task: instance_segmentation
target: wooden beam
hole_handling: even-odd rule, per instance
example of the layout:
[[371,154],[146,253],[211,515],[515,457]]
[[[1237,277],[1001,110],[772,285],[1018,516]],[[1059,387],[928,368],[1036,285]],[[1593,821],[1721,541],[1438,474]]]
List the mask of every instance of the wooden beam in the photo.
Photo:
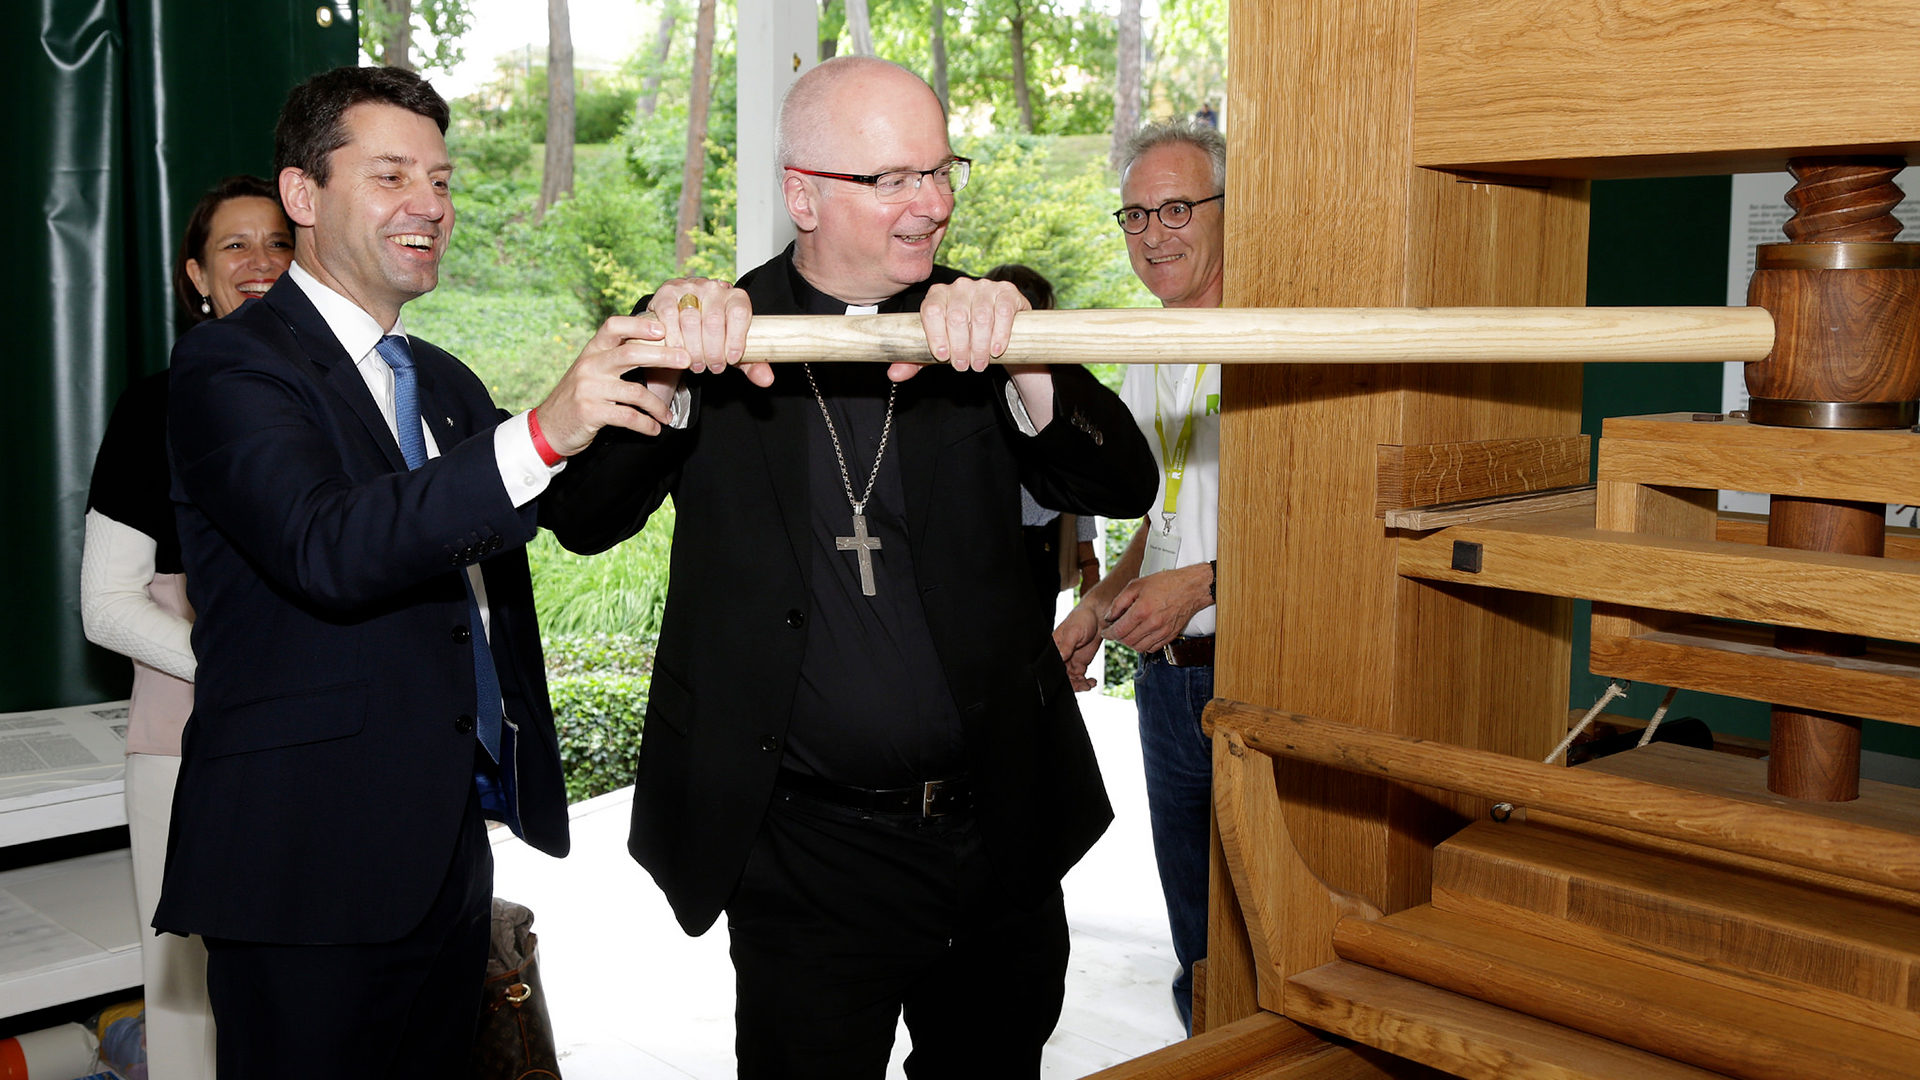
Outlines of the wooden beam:
[[[1216,698],[1206,713],[1216,732],[1235,731],[1246,745],[1266,753],[1327,765],[1361,774],[1541,808],[1566,816],[1906,889],[1920,882],[1920,817],[1883,812],[1864,792],[1860,803],[1812,805],[1761,793],[1737,797],[1725,790],[1708,793],[1684,788],[1686,768],[1724,769],[1723,761],[1752,765],[1745,759],[1659,744],[1571,769]],[[1683,762],[1660,773],[1663,782],[1607,774],[1628,757],[1641,762]]]
[[1590,668],[1594,674],[1811,709],[1819,709],[1920,727],[1920,649],[1871,642],[1862,656],[1839,657],[1788,652],[1774,646],[1772,630],[1741,624],[1695,621],[1626,638],[1595,633],[1590,642]]
[[1342,920],[1335,937],[1341,957],[1659,1055],[1750,1080],[1839,1080],[1911,1080],[1914,1043],[1906,1038],[1788,1004],[1520,932],[1510,927],[1420,906],[1376,921]]
[[1907,430],[1842,430],[1759,426],[1730,418],[1714,422],[1693,422],[1693,413],[1605,419],[1599,453],[1598,480],[1705,489],[1727,489],[1785,495],[1905,504],[1920,503],[1920,434]]
[[1584,485],[1590,478],[1590,439],[1582,435],[1415,445],[1382,445],[1377,448],[1378,491],[1375,503],[1376,517],[1388,512]]
[[1726,1080],[1722,1076],[1403,977],[1345,961],[1336,961],[1288,980],[1286,998],[1290,1011],[1316,1027],[1471,1080]]
[[1332,1044],[1318,1034],[1273,1013],[1259,1012],[1246,1018],[1090,1075],[1084,1080],[1355,1080],[1391,1076],[1364,1063],[1349,1049]]
[[[1449,308],[1392,308],[1138,309],[1023,312],[1016,316],[1008,349],[997,362],[1009,364],[1058,363],[1505,364],[1620,362],[1743,362],[1763,359],[1773,348],[1772,316],[1760,308],[1664,307],[1453,307]],[[820,360],[930,362],[918,314],[851,316],[758,316],[750,323],[745,358],[751,361],[788,362]]]
[[1568,177],[1690,175],[1781,170],[1792,154],[1920,153],[1920,8],[1906,0],[1803,0],[1790,4],[1718,0],[1421,0],[1413,65],[1413,157],[1420,166]]
[[[1577,510],[1551,512],[1460,526],[1400,538],[1398,569],[1405,576],[1433,581],[1526,591],[1723,618],[1860,634],[1899,641],[1920,642],[1920,565],[1896,560],[1597,530]],[[1455,569],[1459,545],[1478,545],[1477,570]]]
[[1510,495],[1439,505],[1390,510],[1384,514],[1386,528],[1422,531],[1543,512],[1589,508],[1595,504],[1595,489],[1593,484],[1526,494]]
[[[1766,515],[1731,512],[1722,512],[1717,523],[1715,538],[1723,541],[1752,544],[1764,546],[1767,542],[1768,521]],[[1885,557],[1920,562],[1920,530],[1906,527],[1889,526],[1886,535]]]

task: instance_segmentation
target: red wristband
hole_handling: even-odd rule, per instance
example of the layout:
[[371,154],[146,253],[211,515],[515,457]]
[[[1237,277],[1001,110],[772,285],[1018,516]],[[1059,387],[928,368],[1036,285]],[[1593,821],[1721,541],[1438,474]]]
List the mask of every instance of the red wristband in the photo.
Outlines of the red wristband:
[[545,465],[551,467],[559,464],[564,460],[564,456],[555,451],[544,435],[538,420],[536,408],[528,412],[528,423],[533,446]]

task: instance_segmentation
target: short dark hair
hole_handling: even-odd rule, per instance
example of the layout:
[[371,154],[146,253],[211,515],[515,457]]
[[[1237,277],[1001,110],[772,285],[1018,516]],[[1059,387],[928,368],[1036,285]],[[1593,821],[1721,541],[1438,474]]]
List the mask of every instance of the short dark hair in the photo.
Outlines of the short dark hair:
[[1015,285],[1035,310],[1049,310],[1055,307],[1054,289],[1048,279],[1032,268],[1022,264],[1002,264],[992,268],[983,275],[983,279],[1008,282]]
[[383,67],[339,67],[314,76],[290,91],[275,129],[274,174],[288,168],[299,169],[323,187],[330,180],[330,155],[348,142],[343,115],[354,106],[367,103],[391,105],[433,120],[444,136],[451,116],[446,102],[426,80],[407,70]]
[[257,197],[271,200],[277,209],[281,208],[277,187],[272,182],[253,175],[241,174],[224,178],[200,198],[187,220],[173,271],[173,285],[183,321],[180,325],[184,328],[212,318],[211,314],[199,310],[203,297],[186,271],[188,260],[196,260],[205,268],[208,261],[205,249],[210,237],[212,218],[223,203],[236,198]]

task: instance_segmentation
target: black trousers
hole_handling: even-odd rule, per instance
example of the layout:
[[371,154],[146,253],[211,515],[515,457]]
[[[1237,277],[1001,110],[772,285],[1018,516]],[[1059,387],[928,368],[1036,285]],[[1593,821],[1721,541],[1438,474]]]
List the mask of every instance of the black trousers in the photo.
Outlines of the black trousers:
[[1069,938],[1059,886],[1017,896],[996,876],[971,814],[930,818],[861,812],[779,789],[727,912],[737,986],[736,1047],[741,1080],[858,1080],[884,1077],[897,1023],[903,1015],[914,1047],[904,1065],[909,1078],[1037,1079],[1041,1050],[1061,1014]]
[[471,1052],[476,1035],[490,931],[493,863],[477,795],[472,796],[438,896],[421,924],[400,940],[374,944],[266,944],[207,938],[209,995],[217,1029],[218,1080],[340,1080],[344,1077],[464,1080],[471,1076]]

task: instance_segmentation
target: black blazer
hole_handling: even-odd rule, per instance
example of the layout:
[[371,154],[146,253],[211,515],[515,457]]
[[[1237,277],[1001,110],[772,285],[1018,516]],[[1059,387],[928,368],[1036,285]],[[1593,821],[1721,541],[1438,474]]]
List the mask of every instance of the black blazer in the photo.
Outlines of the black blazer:
[[185,731],[163,889],[155,927],[251,941],[313,943],[376,942],[400,937],[423,918],[445,873],[474,781],[473,670],[463,568],[482,559],[506,718],[517,724],[518,807],[528,841],[555,856],[568,850],[566,806],[523,545],[535,534],[533,507],[514,509],[499,478],[491,432],[502,418],[478,378],[449,354],[413,338],[421,405],[443,455],[411,473],[354,364],[290,275],[262,300],[185,334],[173,352],[170,433],[176,503],[198,663],[194,709]]
[[[635,533],[669,493],[677,512],[670,582],[639,759],[629,850],[656,878],[688,932],[703,933],[728,901],[770,800],[795,693],[809,612],[807,429],[818,408],[800,371],[788,365],[765,391],[734,371],[693,377],[690,426],[647,438],[609,427],[569,465],[543,500],[542,519],[571,550],[595,553]],[[1056,883],[1103,832],[1112,815],[1087,735],[1056,648],[1029,616],[1038,601],[1022,547],[1018,485],[1023,482],[1043,503],[1073,512],[1131,518],[1147,512],[1158,483],[1151,452],[1120,400],[1079,367],[1055,368],[1056,419],[1035,438],[1019,433],[1006,407],[1004,370],[963,374],[939,365],[900,385],[894,428],[908,503],[908,528],[927,617],[962,722],[976,805],[994,860],[1021,886]],[[789,251],[741,279],[757,313],[797,314]],[[917,311],[925,284],[894,297],[881,311]],[[931,282],[962,276],[938,267]]]

